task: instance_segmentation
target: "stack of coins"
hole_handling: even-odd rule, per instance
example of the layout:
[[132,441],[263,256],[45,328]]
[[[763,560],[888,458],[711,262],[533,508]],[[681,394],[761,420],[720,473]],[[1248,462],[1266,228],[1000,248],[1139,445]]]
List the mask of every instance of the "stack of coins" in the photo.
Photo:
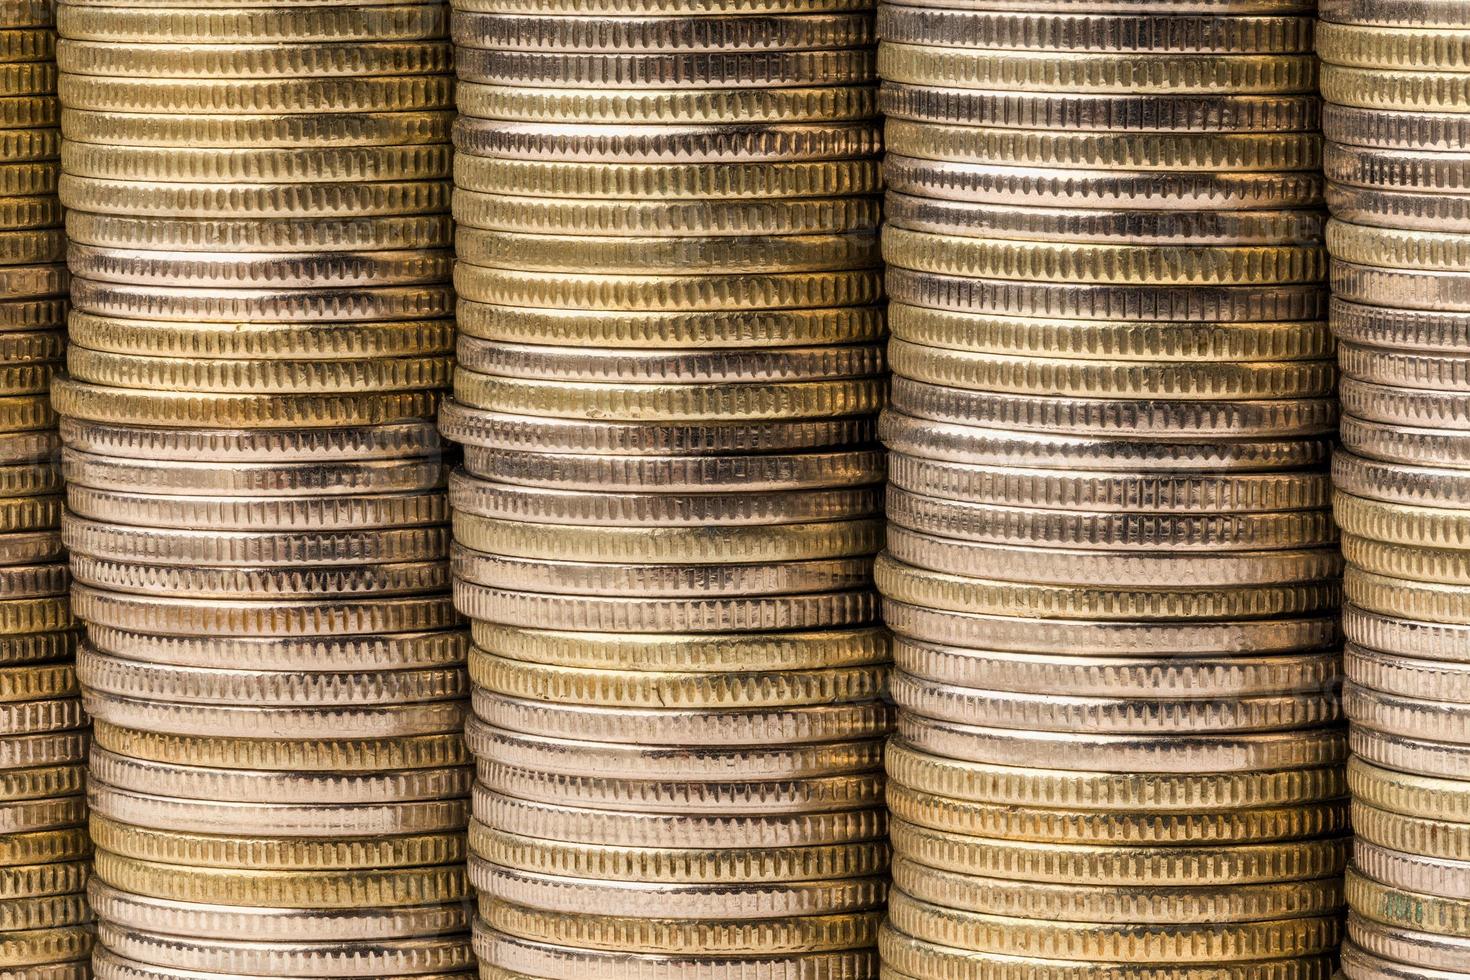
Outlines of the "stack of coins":
[[876,568],[894,643],[898,735],[888,757],[895,886],[880,944],[887,978],[1326,978],[1338,937],[1347,818],[1337,697],[1337,557],[1324,472],[1334,417],[1330,334],[1327,329],[1312,18],[1304,3],[1247,0],[1141,3],[993,0],[986,3],[879,6],[881,105],[887,115],[886,255],[894,393],[881,430],[891,451],[887,549]]
[[68,376],[53,388],[62,431],[75,611],[87,628],[77,671],[95,728],[89,782],[99,978],[471,976],[464,860],[470,769],[463,742],[467,637],[449,597],[447,489],[434,415],[449,374],[452,322],[449,130],[453,87],[447,9],[440,4],[206,0],[189,6],[152,0],[112,6],[90,1],[59,6],[63,177],[72,283]]
[[72,661],[76,637],[66,599],[67,575],[59,531],[61,476],[56,457],[58,441],[47,392],[64,350],[66,276],[61,211],[56,195],[59,143],[53,13],[44,0],[6,0],[0,4],[0,706],[0,976],[38,980],[80,980],[88,975],[86,960],[92,944],[84,887],[89,850],[82,793],[86,738]]
[[1334,461],[1335,508],[1345,555],[1346,710],[1352,725],[1349,774],[1356,842],[1347,888],[1351,909],[1342,970],[1348,980],[1395,977],[1464,980],[1470,976],[1470,644],[1470,437],[1470,41],[1470,11],[1463,4],[1393,0],[1330,0],[1322,5],[1317,47],[1321,56],[1330,221],[1327,240],[1333,259],[1331,323],[1340,347],[1343,448]]
[[728,977],[875,977],[874,944],[887,864],[879,766],[890,711],[879,698],[889,654],[870,581],[879,541],[881,465],[873,425],[882,394],[875,99],[871,12],[848,0],[462,0],[451,22],[459,71],[455,207],[458,226],[459,362],[441,430],[465,446],[465,468],[451,477],[457,606],[473,620],[474,713],[467,736],[478,765],[471,828],[471,879],[481,895],[475,940],[484,980]]

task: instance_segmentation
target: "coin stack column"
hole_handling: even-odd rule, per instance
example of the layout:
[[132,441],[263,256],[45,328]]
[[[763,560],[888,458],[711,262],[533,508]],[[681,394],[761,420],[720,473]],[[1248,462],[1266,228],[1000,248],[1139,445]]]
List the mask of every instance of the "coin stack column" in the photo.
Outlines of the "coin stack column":
[[464,468],[451,476],[456,603],[473,620],[471,749],[476,759],[470,871],[481,900],[474,938],[484,980],[871,978],[887,861],[879,767],[891,712],[879,698],[889,656],[870,576],[882,529],[875,416],[882,394],[873,13],[845,0],[462,0],[452,18],[459,75],[455,207],[458,229],[459,361],[441,430],[465,446]]
[[894,393],[881,430],[891,452],[887,547],[876,572],[894,642],[898,734],[888,756],[895,886],[880,943],[886,978],[1327,978],[1338,939],[1346,823],[1335,648],[1339,561],[1328,506],[1327,456],[1333,416],[1311,12],[1282,3],[1173,2],[1137,5],[999,1],[958,7],[887,4],[879,8],[881,107],[887,115],[887,274]]
[[1470,11],[1460,4],[1367,0],[1329,0],[1322,5],[1317,44],[1322,60],[1328,201],[1333,214],[1326,239],[1333,258],[1331,321],[1341,366],[1342,447],[1334,461],[1335,510],[1345,555],[1346,710],[1351,723],[1354,862],[1348,873],[1349,922],[1341,969],[1346,980],[1465,980],[1470,977],[1470,553],[1470,141]]
[[69,375],[53,388],[63,435],[74,609],[87,628],[77,670],[94,729],[89,788],[96,867],[89,893],[98,919],[97,977],[136,980],[214,977],[472,977],[463,859],[470,773],[463,742],[468,638],[450,601],[446,472],[434,420],[452,348],[450,169],[453,83],[447,9],[438,3],[203,2],[167,5],[147,0],[123,6],[64,2],[58,14],[63,132],[61,198],[67,207],[72,294]]
[[72,661],[76,637],[66,596],[67,576],[59,530],[61,478],[56,427],[47,392],[65,346],[66,275],[61,210],[56,194],[60,142],[52,9],[42,0],[6,0],[0,4],[0,680],[0,977],[30,980],[84,980],[92,941],[84,888],[89,849],[82,792],[86,739]]

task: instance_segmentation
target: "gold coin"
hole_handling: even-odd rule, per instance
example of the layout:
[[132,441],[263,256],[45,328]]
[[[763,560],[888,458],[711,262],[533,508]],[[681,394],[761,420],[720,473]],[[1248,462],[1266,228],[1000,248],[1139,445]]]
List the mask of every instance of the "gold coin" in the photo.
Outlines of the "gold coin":
[[681,274],[781,274],[866,269],[878,264],[878,240],[873,230],[856,230],[840,234],[658,237],[591,236],[584,234],[523,234],[471,228],[461,225],[456,234],[456,253],[459,261],[477,266],[541,272],[576,272],[580,274],[648,275],[676,270]]
[[455,160],[456,186],[470,191],[529,197],[672,201],[735,200],[760,200],[878,194],[883,189],[878,164],[872,159],[730,163],[634,163],[520,160],[502,159],[459,153]]
[[931,829],[972,836],[1012,840],[1131,845],[1152,845],[1212,843],[1227,845],[1340,834],[1348,830],[1346,801],[1287,808],[1256,808],[1215,813],[1182,813],[1162,815],[1144,811],[1056,810],[939,797],[892,782],[887,787],[887,801],[893,817]]
[[533,665],[490,655],[476,648],[470,654],[470,677],[476,684],[514,697],[549,698],[568,703],[661,707],[748,706],[770,707],[793,704],[825,703],[876,697],[881,692],[887,671],[885,667],[857,667],[774,673],[741,672],[715,673],[597,670]]
[[219,183],[231,184],[304,183],[323,181],[386,181],[435,180],[449,177],[451,153],[447,144],[426,143],[392,147],[372,146],[238,149],[234,148],[121,146],[69,141],[62,148],[62,164],[67,174],[75,177],[144,182]]
[[121,890],[173,901],[218,905],[238,905],[273,908],[347,909],[366,906],[371,907],[419,905],[459,901],[468,895],[464,869],[457,864],[414,868],[332,871],[277,871],[201,868],[139,860],[100,850],[95,857],[95,875],[105,883]]
[[1372,227],[1332,219],[1327,226],[1327,245],[1335,259],[1366,265],[1437,271],[1463,271],[1470,262],[1470,245],[1463,235],[1417,230]]
[[269,251],[379,251],[412,248],[444,249],[453,247],[452,219],[446,214],[392,215],[312,220],[256,220],[236,218],[204,219],[118,215],[73,211],[67,214],[67,233],[71,240],[93,245],[121,248],[140,246],[154,250],[236,252]]
[[76,625],[65,597],[52,598],[10,599],[0,600],[0,635],[41,633],[69,629]]
[[77,684],[74,670],[71,664],[48,664],[0,668],[0,702],[10,702],[67,697],[77,694]]
[[1470,112],[1470,73],[1451,71],[1405,71],[1324,64],[1321,70],[1320,88],[1323,96],[1328,102],[1383,111],[1451,113]]
[[[14,197],[0,198],[0,227],[9,232],[26,232],[32,235],[36,234],[38,229],[47,229],[61,224],[61,213],[58,201],[49,196],[35,197]],[[20,245],[25,243],[26,237],[7,234],[3,241]],[[7,261],[24,253],[17,247],[13,252],[8,251],[6,257]],[[6,148],[0,144],[0,153]],[[32,254],[38,249],[32,247]],[[35,241],[45,241],[43,237]]]
[[616,980],[639,978],[666,980],[687,977],[691,971],[717,978],[739,977],[754,980],[779,980],[785,978],[808,980],[834,976],[872,976],[878,965],[876,953],[867,949],[827,951],[753,958],[748,954],[705,955],[696,953],[674,954],[644,954],[606,950],[595,950],[536,943],[492,931],[481,921],[475,922],[474,947],[476,955],[491,968],[506,968],[488,976],[490,980],[551,975],[590,975]]
[[1470,823],[1458,823],[1440,819],[1413,816],[1380,809],[1356,799],[1352,806],[1352,827],[1356,836],[1384,848],[1412,853],[1426,858],[1460,862],[1470,861]]
[[[740,349],[873,343],[882,339],[883,310],[875,305],[819,309],[732,310],[689,312],[654,312],[536,309],[495,305],[462,300],[457,307],[457,328],[464,335],[497,342],[606,349],[697,349],[713,347]],[[332,330],[346,329],[345,325],[333,325]]]
[[929,754],[897,738],[889,745],[884,765],[893,783],[926,794],[1028,809],[1085,810],[1103,813],[1143,809],[1151,813],[1225,812],[1258,807],[1290,808],[1332,800],[1346,796],[1347,784],[1339,767],[1212,773],[1120,773],[1014,767],[962,761]]
[[643,635],[613,633],[587,634],[556,630],[528,630],[476,620],[472,625],[474,643],[481,649],[512,660],[555,667],[627,671],[703,671],[707,672],[817,670],[882,664],[889,659],[889,634],[876,628],[810,633]]
[[0,867],[0,898],[6,900],[80,893],[85,890],[90,871],[90,861],[68,861],[45,864],[11,867]]
[[1031,92],[1063,92],[1113,94],[1280,94],[1311,91],[1316,79],[1316,60],[1309,54],[1199,54],[1037,50],[1025,51],[951,47],[886,41],[879,46],[878,69],[883,80],[921,86]]
[[1065,133],[938,125],[891,118],[885,123],[885,140],[890,152],[916,158],[972,164],[992,164],[1013,168],[1081,169],[1098,171],[1127,170],[1154,172],[1193,171],[1242,172],[1314,170],[1320,168],[1321,139],[1313,134],[1155,134]]
[[758,50],[702,51],[587,53],[566,50],[553,52],[459,47],[456,52],[456,68],[461,78],[468,82],[533,87],[606,88],[759,88],[804,87],[820,84],[854,85],[874,81],[874,54],[869,47],[828,49],[762,51]]
[[751,848],[831,846],[882,839],[887,818],[881,807],[820,813],[701,814],[610,811],[527,801],[500,795],[481,786],[474,789],[471,840],[481,840],[490,829],[562,843],[573,842],[593,846],[699,848],[723,847],[733,839]]
[[876,89],[870,85],[776,88],[629,91],[625,90],[538,88],[460,82],[455,91],[459,110],[465,116],[516,121],[613,125],[624,124],[724,124],[793,123],[868,119],[877,116]]
[[54,95],[47,94],[0,98],[0,123],[7,129],[32,129],[44,127],[55,127],[61,114],[59,99]]
[[0,230],[0,246],[4,247],[3,260],[6,264],[28,265],[59,262],[64,257],[64,236],[60,236],[59,229],[28,229],[12,230]]
[[[877,226],[882,205],[875,196],[792,199],[689,201],[608,201],[484,193],[458,188],[454,200],[455,220],[462,226],[540,236],[588,235],[592,231],[599,237],[635,237],[661,235],[683,238],[693,232],[704,245],[716,236],[774,236],[835,234]],[[530,259],[514,248],[507,253],[507,260],[521,266]],[[559,247],[547,254],[564,255]]]
[[21,533],[55,528],[60,520],[59,502],[56,496],[47,494],[26,497],[0,498],[0,533]]
[[885,390],[883,381],[866,379],[782,383],[694,384],[626,384],[529,380],[480,374],[460,368],[454,371],[454,398],[467,405],[522,415],[577,419],[650,422],[768,420],[829,417],[873,413],[881,408]]
[[[154,37],[145,42],[126,42],[66,38],[59,43],[56,57],[62,72],[97,76],[214,77],[236,78],[407,75],[446,73],[452,69],[452,47],[444,40],[391,40],[359,39],[312,44],[278,43],[245,34],[251,43],[194,43]],[[113,29],[121,24],[110,15],[106,26]],[[124,18],[139,12],[122,8]],[[310,8],[312,12],[320,13],[322,8]]]
[[[1120,980],[1141,969],[1130,964],[1081,961],[1061,961],[1033,956],[1003,956],[960,950],[920,940],[900,932],[885,924],[879,932],[879,948],[884,964],[883,980],[914,980],[921,977],[944,977],[956,980]],[[1320,956],[1209,965],[1165,965],[1147,970],[1151,980],[1255,980],[1264,969],[1276,980],[1327,980],[1335,966],[1335,956]]]
[[1298,614],[1324,608],[1336,602],[1336,587],[1329,583],[1235,588],[1140,590],[1044,586],[1002,582],[928,572],[907,566],[880,555],[875,566],[875,580],[886,599],[930,608],[1005,616],[1099,620],[1159,620],[1248,618]]
[[128,318],[188,321],[199,320],[211,323],[301,322],[333,323],[371,320],[440,319],[453,314],[454,292],[446,283],[362,288],[357,286],[268,289],[189,289],[150,284],[111,283],[77,277],[71,281],[74,306],[99,315]]
[[185,183],[168,181],[116,180],[68,175],[61,176],[57,190],[64,205],[75,210],[140,217],[231,219],[249,215],[258,219],[287,218],[307,220],[388,215],[441,213],[449,210],[450,192],[447,180],[388,180],[363,183],[261,183],[241,184]]
[[660,14],[691,16],[704,14],[725,16],[748,15],[785,15],[848,11],[867,8],[853,0],[464,0],[458,9],[487,13],[600,16],[650,16]]
[[872,19],[861,13],[813,13],[797,17],[772,16],[765,18],[719,17],[591,17],[460,10],[452,21],[454,43],[466,48],[598,54],[662,54],[692,51],[715,52],[776,51],[861,48],[874,43]]
[[1302,917],[1256,922],[1128,925],[1058,922],[1025,919],[949,909],[913,898],[896,889],[889,897],[888,927],[920,940],[951,948],[1010,956],[1024,956],[1043,949],[1049,958],[1065,961],[1182,965],[1195,963],[1213,965],[1237,961],[1257,962],[1262,960],[1319,955],[1331,952],[1341,939],[1342,928],[1339,916]]
[[43,764],[24,768],[0,770],[0,799],[7,803],[27,801],[55,799],[73,796],[83,791],[83,767],[79,764]]
[[[740,165],[822,161],[873,157],[880,151],[881,133],[874,121],[770,124],[757,126],[574,126],[477,119],[461,116],[455,126],[454,141],[458,152],[473,156],[528,160],[568,161],[619,164],[660,164],[679,163]],[[570,69],[587,56],[566,55],[560,60]],[[798,58],[800,53],[764,56],[768,58]],[[805,77],[794,80],[798,86],[812,84]],[[645,68],[659,68],[665,56],[654,56],[660,63]],[[762,59],[754,56],[746,61],[752,64]],[[653,80],[663,79],[661,70]]]
[[0,837],[0,867],[16,867],[77,860],[88,856],[91,852],[91,842],[82,827],[68,829],[6,834]]
[[10,97],[22,98],[36,96],[49,96],[57,91],[58,73],[55,63],[45,62],[13,63],[0,62],[0,94]]
[[561,807],[612,809],[642,813],[693,813],[710,814],[759,811],[778,813],[811,812],[875,808],[882,805],[882,778],[871,772],[766,781],[739,779],[717,781],[636,779],[553,773],[482,758],[476,764],[478,782],[491,792]]
[[370,112],[390,107],[397,111],[420,112],[453,107],[453,83],[448,77],[435,75],[365,78],[248,79],[196,79],[182,80],[128,77],[89,76],[69,74],[62,77],[58,89],[68,110],[108,113],[112,112],[241,115],[304,114]]
[[1202,730],[1225,734],[1309,729],[1341,720],[1337,698],[1325,694],[1312,696],[1286,694],[1247,696],[1230,699],[1143,699],[1123,697],[1066,697],[979,689],[928,681],[896,670],[891,682],[893,700],[914,714],[930,721],[1011,731],[1028,729],[1038,733],[1067,732],[1141,736],[1186,735]]
[[1467,414],[1466,396],[1461,393],[1470,379],[1470,361],[1457,355],[1389,350],[1369,348],[1343,340],[1339,344],[1339,363],[1348,393],[1343,398],[1348,411],[1387,421],[1436,427],[1434,423],[1453,425],[1457,417]]
[[[569,561],[610,561],[683,564],[707,559],[711,529],[695,527],[601,527],[528,523],[518,520],[500,520],[459,512],[453,518],[456,540],[466,547],[495,554]],[[793,561],[873,553],[881,542],[882,521],[877,518],[782,525],[720,527],[717,532],[724,562],[740,564],[773,561]]]
[[1354,757],[1348,761],[1347,778],[1356,800],[1379,809],[1422,818],[1437,819],[1458,823],[1470,823],[1470,787],[1463,782],[1401,772],[1373,764],[1359,757]]
[[1446,584],[1470,584],[1470,551],[1437,549],[1414,545],[1405,545],[1386,543],[1346,533],[1342,536],[1341,547],[1346,560],[1364,571],[1395,578]]
[[1326,322],[1238,323],[1187,323],[1071,320],[989,314],[967,311],[932,309],[896,302],[889,309],[889,326],[894,335],[910,343],[950,349],[1020,356],[1053,356],[1082,360],[1153,361],[1197,363],[1312,360],[1330,357],[1333,349]]
[[[1078,94],[1070,92],[1022,92],[965,88],[941,88],[888,82],[879,93],[879,110],[886,116],[916,120],[982,126],[1012,125],[1019,128],[1076,131],[1120,130],[1176,132],[1276,132],[1310,130],[1318,124],[1322,111],[1314,93],[1245,95],[1233,94],[1202,94],[1184,98],[1163,94]],[[1027,37],[1032,44],[1044,31],[1030,31]],[[1038,23],[1035,18],[1018,18],[1029,26]],[[917,8],[924,15],[934,15],[937,11]],[[1078,19],[1070,17],[1057,21],[1065,25]],[[907,181],[893,181],[897,190]],[[1288,204],[1289,197],[1275,202],[1279,205]],[[905,9],[892,4],[883,10]],[[1216,18],[1240,21],[1245,17]],[[1166,22],[1182,18],[1160,18]],[[1097,19],[1106,24],[1106,15]]]
[[1181,4],[1159,4],[1159,15],[1140,8],[1124,17],[1117,16],[1127,5],[1113,3],[1103,12],[1082,11],[1061,16],[1047,16],[1043,8],[1023,13],[1007,11],[1007,3],[985,10],[884,5],[878,12],[879,36],[894,42],[974,49],[1125,52],[1145,57],[1154,53],[1216,54],[1227,50],[1260,53],[1299,53],[1311,51],[1311,22],[1301,17],[1251,16],[1245,4],[1231,2],[1231,17],[1174,17]]
[[1439,897],[1411,892],[1382,884],[1350,867],[1346,874],[1346,895],[1354,911],[1376,921],[1395,926],[1470,939],[1470,900]]
[[927,829],[896,819],[891,822],[890,835],[895,852],[921,863],[950,871],[974,873],[986,877],[1044,882],[1088,883],[1101,885],[1148,884],[1154,887],[1317,879],[1340,873],[1346,859],[1348,838],[1237,845],[1233,846],[1195,845],[1121,847],[1049,842],[1024,842],[972,837]]
[[128,43],[215,44],[246,37],[255,43],[358,41],[382,41],[444,37],[447,31],[447,11],[437,5],[412,2],[364,8],[332,4],[275,7],[235,8],[206,4],[204,8],[160,8],[147,5],[133,7],[69,3],[57,12],[57,29],[64,38]]
[[893,866],[894,886],[905,894],[942,907],[1021,919],[1078,923],[1110,923],[1130,929],[1149,924],[1236,923],[1336,914],[1344,907],[1342,882],[1334,877],[1296,882],[1158,888],[1145,884],[1132,885],[1054,884],[984,878],[927,867],[899,856]]
[[460,834],[416,834],[355,839],[303,839],[288,837],[253,837],[197,834],[135,826],[114,821],[95,813],[90,818],[90,832],[97,848],[128,858],[164,864],[271,871],[331,871],[453,864],[465,859],[465,841]]
[[1470,597],[1460,586],[1411,581],[1369,572],[1349,566],[1342,580],[1342,592],[1352,604],[1380,613],[1433,623],[1470,623]]
[[47,29],[17,27],[7,10],[0,22],[0,63],[31,62],[44,62],[54,60],[55,32]]
[[[80,618],[89,623],[135,632],[153,630],[181,636],[262,636],[295,637],[429,631],[449,628],[460,624],[447,596],[313,598],[306,600],[286,600],[273,604],[250,600],[193,599],[159,595],[131,595],[74,585],[71,598]],[[27,632],[60,628],[51,624]],[[152,705],[159,710],[171,710],[169,705]],[[0,602],[0,616],[7,608]],[[27,600],[33,607],[39,600]]]
[[462,736],[457,734],[413,736],[378,740],[324,740],[258,739],[181,735],[128,729],[99,720],[94,722],[95,743],[116,754],[165,764],[263,770],[363,772],[378,770],[439,768],[463,764],[469,761]]
[[1316,49],[1321,60],[1330,64],[1371,69],[1430,71],[1440,70],[1459,71],[1470,70],[1470,30],[1403,28],[1323,22],[1316,29]]
[[422,392],[325,395],[280,395],[199,393],[99,387],[60,377],[53,386],[53,399],[58,413],[93,421],[119,424],[216,428],[264,428],[377,425],[434,417],[438,393]]
[[453,279],[462,299],[508,306],[545,309],[668,312],[691,312],[796,308],[825,308],[868,305],[881,298],[881,276],[869,269],[829,272],[732,275],[607,275],[536,272],[458,264]]
[[372,111],[348,114],[287,115],[262,113],[243,115],[146,113],[122,111],[86,111],[70,107],[61,113],[61,128],[67,139],[86,143],[157,147],[191,146],[252,149],[268,147],[387,146],[447,142],[455,113],[446,109],[428,112]]
[[450,320],[391,321],[323,324],[306,322],[254,323],[243,329],[241,324],[144,320],[73,311],[68,326],[70,344],[85,349],[160,358],[197,359],[342,360],[392,358],[452,352],[455,323]]
[[929,384],[972,390],[1025,393],[1038,392],[1064,397],[1100,398],[1125,396],[1166,399],[1232,400],[1321,397],[1332,392],[1336,373],[1333,361],[1170,362],[1081,360],[968,351],[919,345],[896,337],[890,343],[888,353],[891,370],[902,377]]
[[712,921],[575,914],[535,909],[500,901],[492,902],[484,921],[498,931],[530,941],[571,947],[650,953],[730,954],[759,949],[762,953],[780,955],[857,948],[873,944],[882,914],[878,912],[807,916],[773,919]]
[[242,393],[289,396],[383,392],[403,392],[444,387],[450,379],[449,357],[403,357],[348,360],[220,359],[166,357],[93,350],[83,346],[74,337],[67,356],[68,369],[75,381],[89,385],[156,391],[217,393]]
[[325,710],[356,705],[389,705],[454,699],[466,693],[462,668],[414,668],[382,672],[337,671],[323,674],[283,671],[239,671],[228,674],[203,668],[141,663],[102,654],[84,643],[78,655],[78,673],[91,692],[145,700],[157,699],[180,703],[243,703],[261,706],[286,705],[318,705]]
[[20,968],[20,975],[29,976],[35,975],[27,967],[45,970],[48,964],[86,959],[93,948],[94,932],[92,925],[82,925],[48,928],[0,934],[0,969]]
[[1393,0],[1325,0],[1320,5],[1319,14],[1323,20],[1336,23],[1375,25],[1394,27],[1415,27],[1454,28],[1463,24],[1462,11],[1455,9],[1453,4],[1446,6],[1436,2],[1415,2],[1406,7]]
[[788,847],[659,848],[579,844],[511,834],[476,823],[471,825],[471,849],[476,858],[499,866],[573,878],[666,883],[704,883],[731,886],[829,880],[870,876],[886,871],[889,849],[883,841]]
[[1326,275],[1325,250],[1314,246],[1228,246],[1083,244],[1011,241],[917,232],[889,225],[883,232],[883,255],[890,264],[920,271],[985,278],[1081,283],[1225,286],[1318,281]]

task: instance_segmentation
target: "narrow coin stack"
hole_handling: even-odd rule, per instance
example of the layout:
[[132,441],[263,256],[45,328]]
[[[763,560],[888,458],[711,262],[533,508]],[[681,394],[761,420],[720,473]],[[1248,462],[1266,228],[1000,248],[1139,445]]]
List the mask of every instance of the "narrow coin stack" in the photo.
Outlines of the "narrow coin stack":
[[53,11],[44,0],[5,0],[0,3],[0,293],[0,585],[0,977],[33,980],[85,980],[92,937],[84,889],[90,845],[85,826],[83,768],[87,742],[73,664],[76,636],[67,598],[67,572],[58,528],[62,503],[57,429],[47,393],[65,347],[66,276],[61,210],[56,194],[59,142]]
[[68,375],[53,387],[61,424],[74,609],[87,628],[77,672],[95,727],[88,792],[96,854],[90,897],[99,922],[94,968],[99,980],[207,980],[212,977],[473,977],[464,864],[470,767],[463,741],[468,638],[449,596],[447,476],[434,421],[452,350],[450,171],[453,82],[447,8],[435,2],[370,4],[292,0],[102,3],[87,0],[58,7],[63,178],[72,283]]
[[887,754],[895,884],[879,945],[888,980],[1122,980],[1126,978],[1328,978],[1338,940],[1347,818],[1337,695],[1337,556],[1325,472],[1334,419],[1332,346],[1327,328],[1312,17],[1304,3],[1186,0],[1145,4],[994,0],[975,4],[881,4],[879,68],[887,130],[885,254],[894,387],[881,432],[891,451],[887,546],[876,573],[894,643],[898,735]]
[[889,654],[870,577],[882,530],[875,414],[883,396],[877,236],[879,209],[871,12],[848,0],[462,0],[451,21],[459,73],[455,207],[458,226],[459,360],[441,431],[465,446],[465,467],[451,476],[456,604],[473,621],[471,750],[476,758],[470,876],[481,897],[474,940],[484,980],[872,978],[887,859],[879,767],[891,713],[880,697]]
[[1470,24],[1465,4],[1395,0],[1326,0],[1319,25],[1329,206],[1333,214],[1326,239],[1333,258],[1331,321],[1340,352],[1343,447],[1334,461],[1335,509],[1345,555],[1346,710],[1351,723],[1354,860],[1348,875],[1349,924],[1342,969],[1347,980],[1470,979]]

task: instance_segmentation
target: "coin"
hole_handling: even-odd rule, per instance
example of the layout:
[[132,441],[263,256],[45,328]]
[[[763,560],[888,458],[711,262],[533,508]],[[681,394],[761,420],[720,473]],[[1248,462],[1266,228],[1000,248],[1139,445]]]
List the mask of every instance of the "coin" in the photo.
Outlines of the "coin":
[[846,914],[865,911],[880,906],[888,889],[886,879],[877,876],[847,877],[813,881],[765,882],[754,888],[698,882],[652,882],[570,878],[491,865],[471,857],[471,880],[480,890],[482,915],[502,900],[569,914],[605,915],[607,907],[614,906],[632,916],[725,921]]
[[524,939],[580,948],[621,949],[633,952],[714,954],[737,953],[756,945],[772,953],[804,953],[835,949],[860,948],[874,944],[879,915],[875,913],[799,917],[749,922],[653,919],[613,916],[590,916],[542,911],[497,901],[489,909],[484,922],[493,929]]
[[86,75],[115,76],[252,77],[256,76],[429,74],[443,72],[451,68],[450,45],[438,40],[337,40],[313,45],[270,42],[251,32],[251,43],[163,44],[157,36],[142,42],[122,43],[112,40],[70,38],[59,44],[57,54],[61,70]]
[[570,978],[584,971],[593,971],[610,978],[646,977],[657,978],[682,976],[688,969],[699,968],[714,977],[750,976],[761,980],[782,976],[809,977],[846,973],[860,975],[876,967],[876,955],[866,950],[823,952],[790,955],[726,956],[655,955],[587,950],[531,942],[496,932],[477,921],[475,936],[476,953],[492,967],[503,967],[511,976],[524,975]]
[[141,928],[152,923],[167,929],[172,936],[203,937],[231,936],[246,942],[360,942],[443,935],[467,928],[466,911],[456,903],[386,908],[372,907],[353,910],[276,909],[203,905],[159,899],[112,888],[93,876],[87,887],[90,903],[102,918],[126,928]]
[[1058,960],[1182,963],[1211,963],[1320,955],[1334,948],[1342,931],[1335,916],[1225,925],[1124,927],[1096,924],[1031,922],[998,916],[944,909],[895,891],[890,898],[888,928],[947,947],[1003,955],[1023,955],[1040,943]]
[[313,970],[340,969],[344,960],[378,971],[376,975],[406,977],[432,971],[435,976],[464,976],[457,972],[472,965],[472,953],[458,937],[371,941],[356,944],[336,942],[314,943],[298,940],[276,943],[268,950],[260,950],[251,943],[191,940],[171,935],[120,927],[104,920],[99,925],[99,939],[114,957],[132,956],[150,965],[144,968],[162,973],[169,968],[185,970],[233,971],[283,969]]
[[894,863],[894,885],[908,895],[952,908],[1026,919],[1060,918],[1068,922],[1135,924],[1198,921],[1202,915],[1216,914],[1220,922],[1236,923],[1298,914],[1316,915],[1342,906],[1342,882],[1334,878],[1258,885],[1199,886],[1162,889],[1150,886],[1054,885],[998,879],[982,879],[926,867],[899,856]]
[[1255,53],[1308,51],[1310,23],[1293,16],[1252,16],[1242,8],[1230,19],[1194,15],[1164,6],[1159,15],[1099,9],[1104,5],[1090,5],[1090,9],[1060,17],[1043,11],[1020,13],[1004,10],[1004,4],[993,10],[937,9],[885,3],[878,11],[879,32],[886,41],[983,49],[1037,49],[1050,52],[1077,50],[1116,50],[1146,55],[1156,52],[1193,52],[1208,54],[1223,50]]
[[[879,947],[886,963],[895,966],[894,976],[904,978],[929,975],[936,971],[955,971],[967,968],[983,970],[994,962],[998,968],[1013,971],[1000,974],[1009,977],[1030,976],[1065,977],[1071,980],[1097,980],[1118,975],[1118,965],[1047,960],[1036,956],[1013,957],[967,952],[913,938],[886,926],[879,934]],[[1308,980],[1329,975],[1333,967],[1333,958],[1329,956],[1313,957],[1215,965],[1198,968],[1187,965],[1162,968],[1161,973],[1172,980],[1190,980],[1200,975],[1199,969],[1234,980],[1264,968],[1292,980]]]
[[180,9],[116,8],[82,3],[59,12],[57,28],[64,39],[91,39],[116,42],[215,43],[233,37],[247,37],[258,43],[308,40],[318,42],[358,39],[374,41],[443,36],[446,25],[446,12],[436,5],[409,3],[365,10],[346,9],[330,4],[280,10],[267,8]]
[[262,906],[272,908],[310,907],[328,909],[379,905],[389,907],[443,903],[461,898],[465,890],[464,870],[458,866],[435,866],[377,871],[252,872],[227,869],[206,869],[135,860],[100,851],[97,856],[95,873],[103,882],[119,889],[170,900],[206,904]]

